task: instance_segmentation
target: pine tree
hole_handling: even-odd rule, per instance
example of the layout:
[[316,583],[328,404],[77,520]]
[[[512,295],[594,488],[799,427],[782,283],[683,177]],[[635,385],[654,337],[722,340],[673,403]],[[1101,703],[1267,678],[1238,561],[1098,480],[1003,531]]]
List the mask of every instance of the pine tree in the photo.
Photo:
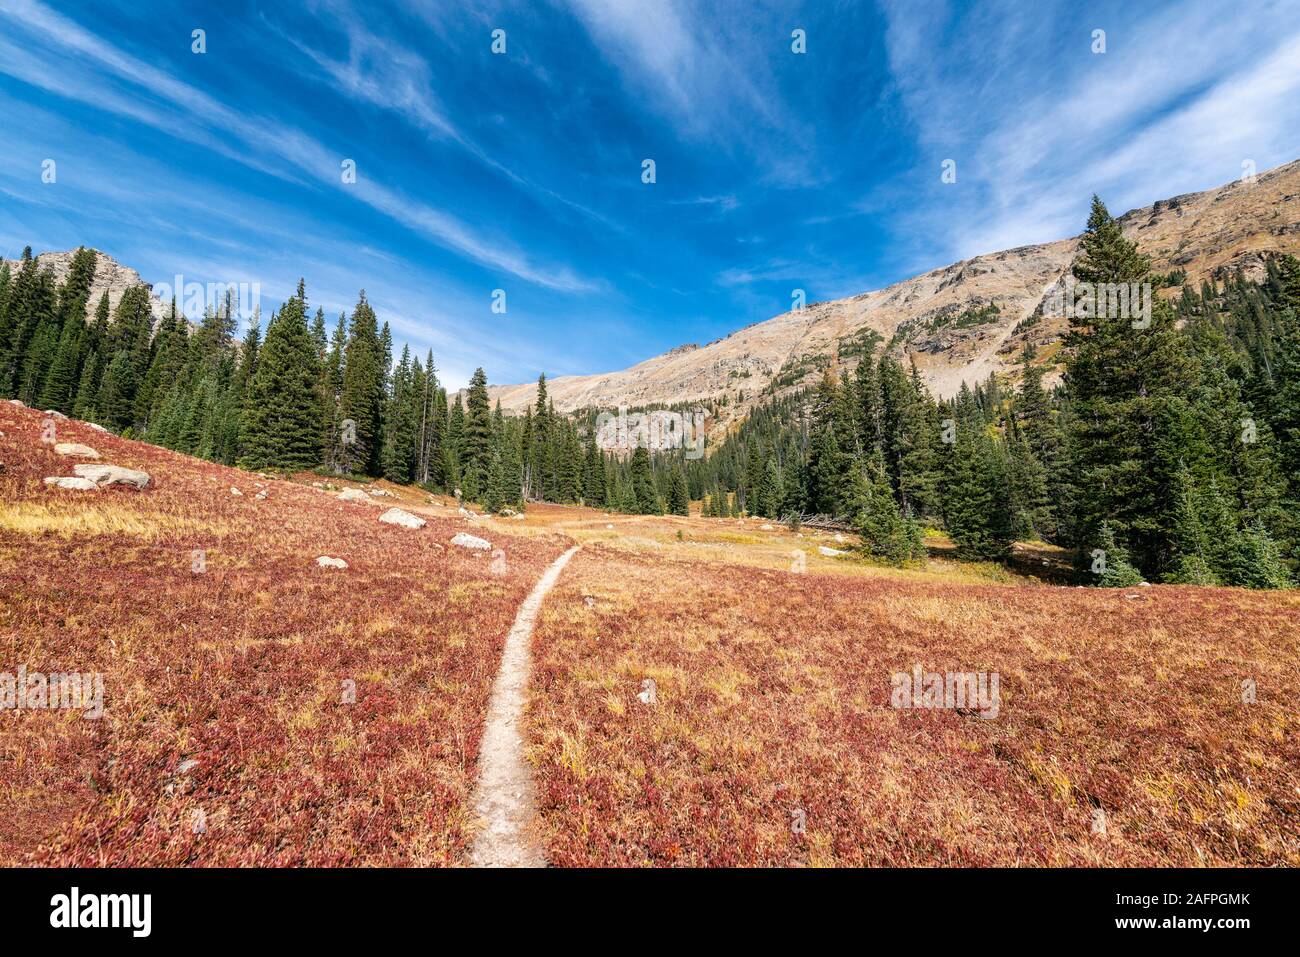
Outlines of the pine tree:
[[982,430],[973,435],[959,428],[956,442],[951,446],[949,474],[943,487],[942,504],[945,524],[961,558],[979,561],[1000,561],[1007,557],[1013,540],[1005,465],[994,441]]
[[755,514],[774,519],[780,517],[782,503],[783,483],[780,467],[774,454],[766,457],[755,501]]
[[305,299],[300,285],[298,294],[287,301],[269,324],[258,356],[245,407],[241,440],[241,466],[252,470],[272,468],[293,471],[316,467],[323,457],[320,442],[320,391],[321,365],[317,349],[307,325]]
[[485,479],[485,490],[482,497],[483,508],[490,513],[499,512],[504,507],[506,497],[504,485],[504,474],[501,455],[499,451],[494,451],[490,456]]
[[644,445],[638,444],[632,455],[630,466],[634,507],[634,511],[639,514],[662,514],[662,508],[656,493],[649,454]]
[[[1170,491],[1181,450],[1154,441],[1178,419],[1187,403],[1185,395],[1199,386],[1198,370],[1185,337],[1178,331],[1172,309],[1161,298],[1154,297],[1149,323],[1110,306],[1113,300],[1107,297],[1107,309],[1075,309],[1067,338],[1067,376],[1076,415],[1072,446],[1076,479],[1076,543],[1084,553],[1092,549],[1103,521],[1115,538],[1131,552],[1135,565],[1147,574],[1160,574],[1172,559],[1173,500]],[[1096,289],[1151,283],[1149,261],[1124,234],[1096,196],[1073,272],[1076,279]]]
[[1108,522],[1103,521],[1099,527],[1097,538],[1098,547],[1090,553],[1093,560],[1093,568],[1099,587],[1131,587],[1139,584],[1144,580],[1141,572],[1132,565],[1126,549],[1117,542]]
[[1199,505],[1190,471],[1185,464],[1180,464],[1174,484],[1175,506],[1175,525],[1173,531],[1173,539],[1176,551],[1174,566],[1165,576],[1168,581],[1197,585],[1215,585],[1220,583],[1218,576],[1210,566],[1207,556],[1210,551],[1208,540],[1201,522]]
[[671,489],[669,500],[669,511],[673,514],[683,516],[689,515],[689,495],[685,473],[679,466],[672,470]]
[[861,539],[863,549],[869,554],[897,565],[923,559],[925,554],[922,531],[917,523],[902,516],[895,501],[882,463],[877,460],[868,466],[854,466],[849,494],[849,514],[851,523]]
[[384,364],[384,352],[380,341],[375,314],[362,290],[359,300],[352,313],[348,339],[344,352],[344,366],[339,406],[340,435],[335,438],[338,443],[337,457],[343,473],[377,475],[382,437],[381,418],[388,368]]
[[491,452],[492,424],[486,377],[483,368],[478,368],[472,375],[466,397],[462,461],[464,470],[463,485],[466,495],[476,499],[486,484]]

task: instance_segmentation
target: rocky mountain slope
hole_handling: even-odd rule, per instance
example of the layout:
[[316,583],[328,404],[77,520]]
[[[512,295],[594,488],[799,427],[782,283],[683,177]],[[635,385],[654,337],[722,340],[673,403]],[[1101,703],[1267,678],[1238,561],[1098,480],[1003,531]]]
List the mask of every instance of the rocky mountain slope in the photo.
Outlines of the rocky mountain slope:
[[[805,307],[747,327],[706,346],[682,346],[621,371],[548,380],[549,394],[561,411],[687,404],[727,398],[717,426],[742,415],[765,396],[812,383],[833,358],[851,368],[869,343],[883,345],[900,358],[911,356],[934,394],[951,397],[965,381],[974,384],[994,372],[1013,371],[1024,344],[1033,342],[1046,362],[1056,353],[1068,320],[1041,315],[1044,296],[1066,273],[1076,253],[1078,237],[976,256],[873,292]],[[1254,183],[1236,181],[1215,189],[1179,196],[1124,214],[1120,222],[1162,273],[1184,271],[1188,282],[1220,278],[1239,268],[1256,279],[1263,274],[1266,256],[1300,252],[1300,160],[1260,175]],[[504,409],[518,411],[535,401],[535,383],[492,388]]]
[[[87,319],[93,321],[95,311],[102,295],[108,293],[111,310],[116,310],[117,305],[125,291],[132,286],[142,283],[143,279],[137,271],[121,264],[105,253],[97,251],[96,269],[87,303]],[[35,257],[38,268],[51,270],[56,284],[60,284],[67,278],[76,250],[39,253]],[[163,317],[164,304],[154,297],[151,302],[155,321]],[[18,260],[6,260],[15,274],[21,264]]]

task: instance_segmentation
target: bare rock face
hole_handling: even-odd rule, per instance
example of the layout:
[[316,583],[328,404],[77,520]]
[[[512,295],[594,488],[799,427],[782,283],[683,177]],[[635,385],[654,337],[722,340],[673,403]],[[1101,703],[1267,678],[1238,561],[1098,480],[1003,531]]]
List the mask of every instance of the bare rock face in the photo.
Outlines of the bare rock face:
[[48,477],[43,480],[45,485],[65,490],[88,491],[95,491],[99,488],[96,483],[86,478],[78,477]]
[[426,520],[399,508],[394,507],[389,509],[379,516],[379,521],[411,529],[418,529],[423,527],[427,524]]
[[151,477],[145,472],[112,465],[99,465],[79,464],[73,467],[76,475],[92,482],[101,487],[112,484],[125,484],[141,490],[147,487]]
[[[91,322],[103,294],[108,293],[111,314],[116,308],[126,290],[135,285],[145,284],[137,271],[121,264],[105,253],[96,251],[96,267],[87,302],[87,317]],[[56,284],[61,284],[69,273],[76,250],[43,252],[35,256],[38,269],[51,270]],[[164,304],[156,298],[151,298],[151,307],[155,325],[164,317]],[[8,259],[11,269],[15,271],[20,267],[20,261]]]
[[[826,367],[836,361],[850,372],[869,346],[915,363],[927,385],[939,398],[955,396],[964,380],[972,385],[995,372],[1018,376],[1019,357],[1026,343],[1036,346],[1048,362],[1069,321],[1043,316],[1043,299],[1068,271],[1079,247],[1077,237],[976,256],[876,291],[787,312],[700,347],[680,347],[619,372],[548,379],[548,395],[562,413],[591,408],[604,411],[660,405],[671,408],[727,398],[707,427],[712,439],[771,394],[782,395],[816,382]],[[1155,272],[1185,271],[1187,283],[1230,274],[1239,266],[1249,275],[1261,276],[1265,259],[1282,253],[1300,254],[1300,160],[1259,175],[1255,183],[1237,182],[1203,192],[1175,197],[1118,217],[1126,235],[1151,257]],[[488,393],[508,411],[521,412],[536,401],[536,384],[491,387]]]
[[59,443],[54,446],[55,453],[62,456],[81,457],[85,458],[100,459],[100,454],[93,448],[82,444],[74,443]]

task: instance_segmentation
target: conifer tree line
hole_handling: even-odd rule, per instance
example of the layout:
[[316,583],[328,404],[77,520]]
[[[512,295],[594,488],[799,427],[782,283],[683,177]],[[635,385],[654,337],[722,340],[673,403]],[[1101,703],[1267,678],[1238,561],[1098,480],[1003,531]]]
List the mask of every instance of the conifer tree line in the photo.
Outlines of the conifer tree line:
[[[916,367],[868,345],[853,369],[831,363],[815,388],[769,400],[705,457],[688,461],[680,450],[613,455],[596,446],[595,412],[558,414],[541,375],[535,404],[518,416],[490,404],[485,373],[477,369],[462,397],[440,384],[432,355],[394,354],[393,338],[362,293],[355,307],[329,329],[322,309],[310,310],[303,284],[264,324],[254,321],[240,342],[230,298],[192,325],[171,306],[155,330],[147,287],[129,288],[113,310],[104,295],[86,317],[96,254],[79,249],[63,284],[38,267],[28,248],[16,268],[0,267],[0,394],[211,460],[257,470],[314,470],[421,485],[499,510],[538,500],[644,514],[686,514],[695,499],[706,516],[837,517],[857,530],[868,553],[901,565],[924,557],[923,528],[944,529],[964,559],[1002,561],[1016,540],[1039,539],[1075,550],[1084,579],[1107,586],[1149,581],[1284,587],[1296,581],[1300,553],[1300,264],[1293,256],[1272,259],[1262,283],[1237,276],[1154,301],[1150,322],[1138,329],[1128,317],[1072,317],[1060,355],[1023,354],[1017,389],[995,375],[940,402],[930,395]],[[1167,285],[1096,198],[1072,273],[1079,282]],[[1059,361],[1065,369],[1061,384],[1045,389],[1044,378]]]
[[283,472],[317,470],[358,478],[381,478],[462,496],[492,511],[522,507],[526,500],[572,503],[635,513],[686,513],[689,505],[683,464],[642,450],[623,460],[596,447],[594,426],[557,413],[540,376],[536,404],[522,416],[508,416],[490,405],[485,373],[476,370],[463,397],[441,386],[431,351],[422,360],[405,346],[396,357],[389,325],[380,323],[363,290],[353,310],[329,328],[322,309],[310,310],[303,282],[263,327],[259,316],[236,342],[238,304],[229,296],[192,325],[172,303],[156,328],[146,285],[128,288],[114,309],[102,294],[87,322],[87,302],[97,263],[94,250],[78,249],[64,283],[56,283],[51,269],[40,270],[28,247],[15,269],[0,266],[0,396],[98,423],[125,435],[228,465]]
[[[922,527],[946,529],[964,559],[1002,560],[1015,540],[1038,539],[1077,550],[1082,579],[1113,587],[1146,581],[1274,588],[1294,583],[1300,560],[1300,262],[1289,256],[1269,260],[1266,279],[1256,284],[1236,275],[1220,285],[1185,286],[1177,300],[1155,298],[1150,323],[1138,329],[1130,317],[1072,317],[1062,353],[1064,381],[1050,390],[1043,388],[1051,358],[1025,350],[1017,390],[995,376],[942,402],[930,396],[915,367],[869,350],[853,371],[828,368],[817,388],[773,401],[758,410],[710,456],[687,466],[691,494],[704,500],[706,514],[755,514],[775,519],[822,514],[852,523],[868,552],[901,565],[922,555]],[[1073,273],[1080,282],[1166,285],[1096,197]]]

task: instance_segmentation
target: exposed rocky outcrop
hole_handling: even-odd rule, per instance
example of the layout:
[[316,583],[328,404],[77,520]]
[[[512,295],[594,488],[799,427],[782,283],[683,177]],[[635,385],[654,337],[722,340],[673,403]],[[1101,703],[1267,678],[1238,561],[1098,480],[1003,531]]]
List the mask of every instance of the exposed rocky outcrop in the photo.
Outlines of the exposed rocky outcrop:
[[[111,310],[115,310],[122,296],[131,286],[143,283],[152,289],[152,285],[144,281],[136,270],[121,264],[105,253],[97,251],[95,272],[87,302],[87,318],[93,319],[95,311],[103,294],[107,292]],[[51,270],[56,284],[61,284],[68,275],[76,250],[42,252],[35,256],[38,268]],[[151,306],[156,324],[164,316],[164,304],[156,298],[151,298]],[[17,260],[7,260],[14,271],[21,267],[21,262]]]

